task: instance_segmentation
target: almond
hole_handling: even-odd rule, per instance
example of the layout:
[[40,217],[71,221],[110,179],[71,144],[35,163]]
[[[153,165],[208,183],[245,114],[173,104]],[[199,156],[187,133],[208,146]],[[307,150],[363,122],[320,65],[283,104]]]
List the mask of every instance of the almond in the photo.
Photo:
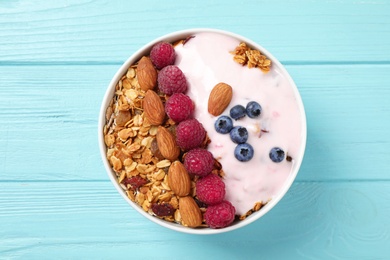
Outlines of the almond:
[[172,161],[177,159],[180,153],[180,149],[176,142],[176,140],[172,133],[169,130],[162,126],[159,126],[157,132],[156,136],[157,144],[159,150],[162,156],[167,159]]
[[172,191],[178,196],[185,196],[189,195],[191,188],[191,180],[189,175],[183,164],[179,161],[174,161],[171,165],[168,171],[168,184]]
[[191,196],[188,196],[184,197],[180,197],[179,200],[179,209],[182,220],[182,224],[186,226],[194,228],[195,227],[197,227],[201,225],[203,220],[202,214],[199,207],[195,201]]
[[160,98],[157,94],[157,93],[152,90],[148,90],[146,93],[143,103],[144,113],[150,124],[155,125],[161,125],[164,120],[165,116],[165,111],[164,106]]
[[232,97],[232,87],[229,85],[225,83],[217,83],[219,84],[215,85],[210,94],[208,102],[208,112],[213,115],[216,116],[220,115],[227,107],[231,101]]
[[140,60],[137,67],[137,76],[138,82],[142,90],[146,91],[150,89],[153,89],[157,84],[157,72],[152,63],[150,58],[145,56],[143,56]]

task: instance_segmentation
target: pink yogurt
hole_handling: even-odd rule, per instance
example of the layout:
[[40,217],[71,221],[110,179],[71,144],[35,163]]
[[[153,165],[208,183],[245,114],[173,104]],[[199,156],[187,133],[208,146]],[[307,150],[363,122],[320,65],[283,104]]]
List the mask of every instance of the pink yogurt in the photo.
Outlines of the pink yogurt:
[[[236,39],[229,36],[211,32],[197,33],[184,45],[178,45],[175,49],[177,54],[176,63],[186,76],[189,86],[188,94],[196,105],[194,116],[203,124],[211,140],[208,149],[221,163],[225,174],[224,180],[226,187],[226,199],[235,206],[237,214],[242,215],[252,208],[256,202],[267,202],[279,193],[292,171],[294,164],[294,158],[298,157],[302,144],[302,117],[293,88],[281,69],[275,63],[271,67],[271,72],[265,73],[257,68],[250,69],[235,62],[231,53],[240,42]],[[249,162],[239,162],[234,155],[236,144],[231,141],[229,134],[218,134],[214,128],[214,122],[218,118],[209,114],[207,108],[209,94],[214,86],[220,82],[228,83],[233,89],[233,97],[229,106],[222,114],[229,116],[230,108],[238,104],[245,106],[250,101],[257,101],[262,107],[262,112],[259,118],[254,119],[246,117],[237,121],[233,120],[234,126],[241,126],[246,127],[249,133],[248,143],[254,147],[254,156]],[[277,163],[272,162],[269,157],[269,153],[272,147],[280,147],[293,158],[292,162],[284,161]]]

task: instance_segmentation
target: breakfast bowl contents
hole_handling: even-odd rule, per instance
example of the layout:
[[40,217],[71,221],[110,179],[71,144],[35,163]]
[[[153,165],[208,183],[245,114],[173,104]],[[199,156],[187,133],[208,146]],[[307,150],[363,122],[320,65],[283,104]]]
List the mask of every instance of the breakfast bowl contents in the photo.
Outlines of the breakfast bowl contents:
[[280,63],[262,47],[246,38],[227,32],[209,29],[191,29],[164,36],[148,44],[129,58],[112,79],[101,107],[99,122],[99,144],[104,165],[112,182],[125,199],[139,212],[149,219],[163,226],[182,232],[197,234],[209,234],[225,232],[247,225],[265,214],[283,197],[296,177],[303,158],[306,141],[306,120],[302,102],[294,82]]

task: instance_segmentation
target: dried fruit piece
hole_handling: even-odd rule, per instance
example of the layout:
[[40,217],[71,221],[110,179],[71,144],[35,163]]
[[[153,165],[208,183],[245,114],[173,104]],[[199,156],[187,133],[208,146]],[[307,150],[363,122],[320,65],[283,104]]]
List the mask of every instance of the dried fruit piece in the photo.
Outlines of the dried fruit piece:
[[229,105],[232,98],[232,87],[229,85],[225,83],[217,83],[219,84],[215,85],[211,92],[209,96],[208,103],[208,112],[213,115],[217,116],[223,113],[223,112],[228,106]]
[[182,220],[182,224],[186,226],[194,228],[195,227],[197,227],[201,225],[203,220],[202,214],[199,207],[195,201],[191,196],[187,196],[185,197],[180,197],[179,202],[179,207],[180,213]]
[[145,96],[143,105],[145,116],[148,120],[150,124],[155,125],[161,125],[164,120],[165,116],[165,111],[164,106],[161,99],[157,94],[157,93],[152,90],[148,90]]
[[151,143],[151,145],[150,149],[153,155],[154,156],[158,158],[159,160],[163,160],[164,158],[158,148],[157,139],[156,141],[155,137]]
[[159,126],[158,128],[156,137],[158,148],[162,156],[167,159],[172,161],[177,159],[180,153],[180,149],[176,142],[175,138],[171,132],[163,126]]
[[118,111],[118,114],[116,116],[115,121],[117,125],[117,126],[122,127],[131,119],[131,115],[130,111]]
[[153,213],[160,217],[172,216],[174,214],[175,210],[173,206],[169,203],[153,203],[151,207]]
[[200,208],[207,208],[207,204],[201,201],[196,197],[194,197],[194,199],[197,204]]
[[148,183],[148,180],[145,179],[138,175],[128,178],[124,178],[122,182],[125,186],[130,185],[131,187],[131,189],[136,190],[140,188],[142,186]]
[[142,90],[146,91],[150,89],[153,89],[157,84],[157,72],[152,63],[152,62],[149,57],[143,56],[140,60],[138,64],[137,70],[137,74],[138,82]]
[[174,161],[171,165],[168,172],[168,182],[169,186],[176,196],[186,196],[190,193],[191,187],[191,180],[189,175],[183,164],[179,161]]

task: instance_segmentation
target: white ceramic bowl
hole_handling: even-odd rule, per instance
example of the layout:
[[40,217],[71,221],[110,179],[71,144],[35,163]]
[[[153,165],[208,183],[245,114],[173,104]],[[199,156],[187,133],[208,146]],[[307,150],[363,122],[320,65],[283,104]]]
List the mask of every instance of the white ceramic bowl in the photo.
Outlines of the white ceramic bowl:
[[[245,226],[259,219],[269,211],[279,202],[289,189],[296,177],[303,159],[306,143],[307,130],[305,113],[304,108],[298,89],[286,70],[274,56],[261,46],[251,40],[239,35],[230,32],[212,29],[201,28],[197,29],[190,29],[171,33],[158,38],[148,43],[128,58],[115,75],[111,81],[105,94],[100,110],[98,126],[98,138],[100,151],[104,166],[109,177],[116,189],[133,208],[146,218],[162,226],[176,231],[193,234],[204,234],[204,235],[221,233],[231,231]],[[195,229],[186,227],[178,224],[165,221],[146,213],[142,208],[128,198],[126,194],[117,181],[117,178],[110,165],[106,157],[106,148],[103,133],[103,129],[105,122],[105,116],[106,110],[114,94],[114,90],[117,83],[120,79],[127,71],[130,65],[134,64],[144,55],[148,54],[152,46],[156,43],[162,41],[174,42],[200,32],[212,32],[222,34],[236,38],[241,42],[245,42],[254,49],[258,49],[272,61],[272,63],[277,65],[290,82],[294,90],[302,117],[302,132],[301,149],[298,156],[294,158],[296,162],[293,167],[292,171],[280,192],[260,210],[254,213],[242,221],[235,222],[230,226],[222,229],[200,228]]]

